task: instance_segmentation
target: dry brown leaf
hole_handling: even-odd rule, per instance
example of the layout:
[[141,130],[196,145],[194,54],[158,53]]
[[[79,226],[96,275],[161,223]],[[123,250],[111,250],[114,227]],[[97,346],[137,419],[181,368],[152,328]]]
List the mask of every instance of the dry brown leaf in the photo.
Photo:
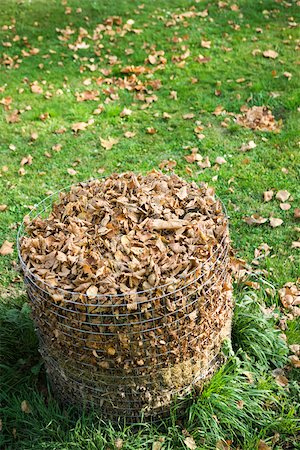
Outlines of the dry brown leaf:
[[216,158],[215,163],[221,165],[226,163],[227,162],[224,157],[219,156],[219,157]]
[[121,450],[123,447],[124,442],[121,438],[117,438],[114,443],[114,445],[116,449],[117,450]]
[[294,213],[294,218],[296,219],[300,219],[300,208],[295,208]]
[[187,186],[182,186],[178,192],[176,193],[177,197],[181,199],[182,200],[184,200],[188,195]]
[[289,345],[289,347],[292,353],[297,354],[295,355],[300,356],[300,344],[293,344]]
[[170,94],[170,98],[174,100],[177,100],[177,91],[171,91]]
[[124,137],[129,138],[133,138],[136,134],[135,132],[128,131],[124,133]]
[[33,159],[33,158],[30,154],[25,157],[23,157],[20,163],[20,164],[23,168],[24,165],[32,165]]
[[69,175],[74,176],[77,174],[77,171],[72,168],[68,168],[67,171]]
[[201,47],[204,48],[210,49],[211,47],[211,41],[202,40],[201,43]]
[[99,92],[96,90],[91,90],[93,91],[88,90],[80,93],[78,93],[76,91],[75,95],[77,100],[77,102],[90,101],[90,100],[97,101],[99,100]]
[[280,200],[280,202],[284,202],[290,197],[290,193],[286,190],[282,190],[278,191],[276,195],[276,199]]
[[90,286],[87,290],[86,293],[89,298],[95,298],[97,296],[98,292],[98,288],[95,286],[94,285]]
[[297,355],[293,355],[289,356],[290,361],[293,367],[298,368],[300,368],[300,361]]
[[130,116],[132,114],[132,110],[129,109],[125,107],[122,111],[121,110],[120,117],[124,118],[122,117]]
[[74,123],[71,128],[72,128],[72,132],[73,130],[76,134],[77,133],[80,131],[84,131],[89,125],[89,123],[87,122],[76,122],[78,123]]
[[36,83],[38,82],[34,82],[31,86],[31,92],[37,94],[42,94],[43,92],[43,88]]
[[192,119],[196,116],[195,115],[194,113],[186,113],[188,114],[184,114],[183,113],[182,118],[186,120]]
[[278,57],[278,53],[276,51],[272,50],[267,50],[262,53],[265,58],[277,59],[276,58]]
[[152,449],[150,450],[161,450],[163,445],[163,440],[159,441],[154,441],[152,445]]
[[216,443],[216,450],[230,450],[230,443],[229,445],[226,441],[222,440],[218,440]]
[[247,143],[243,143],[240,149],[240,151],[245,152],[250,150],[256,148],[256,146],[257,146],[253,140],[252,140]]
[[247,217],[243,218],[243,221],[247,223],[249,225],[258,225],[266,223],[269,220],[266,218],[264,218],[258,215],[259,214],[254,214],[249,217]]
[[159,164],[159,168],[163,170],[172,170],[176,167],[177,163],[175,160],[164,160]]
[[22,412],[26,413],[27,414],[31,413],[31,409],[29,403],[25,400],[23,400],[21,404],[21,408]]
[[280,208],[285,211],[289,210],[291,207],[292,206],[288,203],[280,203]]
[[196,61],[200,63],[201,64],[205,64],[211,61],[211,58],[210,57],[206,57],[200,54],[196,59]]
[[36,132],[32,132],[30,136],[30,138],[32,141],[36,141],[38,138],[38,133]]
[[280,386],[284,387],[288,385],[289,384],[289,380],[283,375],[276,375],[275,378],[276,383]]
[[148,62],[153,65],[157,63],[157,57],[154,55],[149,55],[148,58]]
[[192,436],[188,436],[184,439],[184,443],[186,447],[190,450],[195,450],[197,449],[197,445],[193,437]]
[[17,110],[15,110],[10,114],[6,117],[6,119],[7,123],[15,123],[20,122],[20,111],[16,109]]
[[157,133],[157,130],[153,127],[149,127],[146,129],[147,133],[148,134],[152,135]]
[[264,201],[267,202],[271,201],[273,197],[274,193],[272,190],[268,190],[270,191],[266,191],[263,193]]
[[291,77],[292,79],[292,74],[289,72],[284,72],[283,74],[290,82]]
[[263,440],[259,440],[258,446],[258,450],[272,450],[272,447],[271,447],[264,442]]
[[10,241],[5,240],[2,245],[0,249],[0,255],[4,256],[9,255],[13,253],[13,247],[14,243],[8,242]]
[[2,212],[6,210],[7,209],[7,205],[5,204],[0,204],[0,212]]
[[273,228],[278,227],[282,225],[283,221],[282,219],[278,218],[271,217],[269,220],[270,220],[270,226]]
[[110,137],[107,139],[105,139],[100,137],[101,146],[107,150],[109,150],[115,145],[119,142],[119,139],[111,137]]

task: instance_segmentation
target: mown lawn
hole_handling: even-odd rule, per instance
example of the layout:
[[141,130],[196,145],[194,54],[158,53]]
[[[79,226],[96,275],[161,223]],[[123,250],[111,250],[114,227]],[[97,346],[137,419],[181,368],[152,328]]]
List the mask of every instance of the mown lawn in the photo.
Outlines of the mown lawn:
[[[48,390],[21,279],[17,271],[16,251],[7,255],[0,254],[1,339],[0,448],[11,449],[242,449],[299,449],[299,377],[296,356],[290,358],[300,342],[300,328],[296,310],[283,308],[278,292],[287,282],[296,283],[299,276],[299,202],[300,198],[299,105],[299,29],[296,22],[299,17],[299,2],[276,0],[223,2],[179,0],[130,1],[26,0],[2,0],[0,6],[0,30],[3,55],[0,61],[0,249],[4,241],[15,243],[18,224],[33,205],[48,194],[78,181],[126,170],[145,172],[159,167],[162,161],[176,161],[174,171],[185,178],[212,185],[225,204],[230,218],[232,242],[237,256],[246,261],[248,276],[235,283],[236,308],[233,331],[233,351],[227,348],[228,362],[206,387],[202,395],[185,401],[185,414],[179,417],[175,407],[170,419],[153,425],[144,423],[138,427],[105,423],[94,414],[79,416],[73,409],[60,409]],[[271,111],[281,132],[261,131],[242,127],[235,120],[245,106],[266,106]],[[196,146],[203,159],[208,158],[212,166],[204,169],[184,159]],[[250,225],[243,220],[255,214],[269,220],[259,225]],[[279,190],[289,191],[289,198],[282,202],[274,197]],[[274,228],[270,224],[269,217],[282,219],[282,224]],[[240,149],[251,140],[257,145],[246,152]],[[264,201],[263,192],[273,190],[271,201]],[[216,157],[224,158],[223,164],[215,164]],[[261,244],[267,244],[266,250],[257,250]],[[271,49],[271,58],[262,54]]]

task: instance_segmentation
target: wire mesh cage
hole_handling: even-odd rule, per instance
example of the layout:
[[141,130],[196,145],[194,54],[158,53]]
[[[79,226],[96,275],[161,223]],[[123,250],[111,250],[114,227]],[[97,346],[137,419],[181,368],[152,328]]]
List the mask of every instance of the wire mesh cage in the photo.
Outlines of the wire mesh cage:
[[[114,420],[121,417],[134,422],[142,417],[150,419],[159,417],[168,412],[173,398],[188,394],[194,385],[201,386],[218,367],[221,360],[220,352],[223,341],[230,338],[232,309],[232,289],[229,262],[230,243],[227,224],[222,238],[207,260],[193,270],[184,278],[139,292],[110,295],[99,294],[92,299],[83,294],[53,286],[29,270],[21,254],[20,246],[26,233],[26,227],[22,223],[18,235],[18,252],[40,344],[40,351],[44,359],[48,375],[53,391],[62,402],[74,404],[80,407],[92,407],[98,409],[104,417]],[[46,217],[60,193],[56,193],[39,203],[30,213],[30,220]]]

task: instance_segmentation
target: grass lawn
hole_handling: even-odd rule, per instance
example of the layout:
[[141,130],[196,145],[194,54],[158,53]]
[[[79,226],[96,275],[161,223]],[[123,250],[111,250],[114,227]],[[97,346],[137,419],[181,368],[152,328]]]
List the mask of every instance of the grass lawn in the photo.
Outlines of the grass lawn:
[[[228,361],[201,393],[184,401],[185,411],[182,417],[173,407],[170,419],[154,424],[127,425],[104,423],[96,413],[81,415],[69,408],[62,409],[51,396],[38,352],[30,311],[18,269],[15,247],[12,254],[0,255],[0,377],[0,449],[123,449],[237,449],[300,449],[299,403],[300,399],[299,376],[296,357],[289,358],[300,341],[300,327],[296,309],[285,309],[277,292],[287,283],[296,283],[299,276],[299,209],[300,191],[299,112],[299,33],[296,22],[299,17],[299,2],[278,0],[247,1],[165,0],[144,1],[74,0],[2,0],[0,6],[0,31],[3,55],[0,64],[0,249],[5,240],[14,244],[18,225],[30,208],[48,194],[76,182],[103,175],[130,170],[146,172],[163,164],[168,169],[175,160],[174,171],[189,180],[210,183],[223,201],[230,217],[232,243],[238,257],[246,261],[248,275],[235,283],[236,306],[233,330],[233,349],[227,347]],[[273,114],[280,132],[264,131],[242,127],[235,119],[246,107],[267,106]],[[204,168],[184,158],[198,147],[198,155],[209,159],[210,167]],[[259,225],[250,225],[243,220],[255,214],[269,220]],[[274,198],[281,189],[291,194],[287,200]],[[283,220],[280,226],[272,227],[269,217]],[[263,192],[273,190],[271,201],[264,201]],[[251,149],[242,152],[251,140]]]

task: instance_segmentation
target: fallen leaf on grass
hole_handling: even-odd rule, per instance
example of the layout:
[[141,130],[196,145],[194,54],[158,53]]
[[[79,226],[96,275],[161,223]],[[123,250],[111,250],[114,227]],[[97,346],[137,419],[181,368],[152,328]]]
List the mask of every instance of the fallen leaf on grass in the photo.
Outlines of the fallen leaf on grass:
[[163,170],[172,170],[176,167],[177,163],[175,160],[173,160],[169,159],[171,160],[164,160],[159,164],[159,168]]
[[284,375],[277,375],[276,377],[275,375],[275,380],[278,385],[284,387],[288,385],[289,381]]
[[262,53],[265,58],[277,59],[276,58],[278,57],[278,53],[276,51],[272,50],[267,50]]
[[300,317],[300,294],[299,283],[288,282],[278,291],[279,297],[281,302],[284,307],[285,308],[289,309],[292,315],[296,317]]
[[29,414],[31,411],[31,409],[29,403],[25,400],[23,400],[21,404],[21,408],[22,412],[27,413],[25,414]]
[[197,449],[197,445],[195,441],[192,436],[188,436],[184,439],[184,443],[189,450],[195,450]]
[[[78,133],[78,131],[83,131],[90,125],[94,123],[94,119],[91,119],[87,122],[82,122],[74,123],[71,128],[72,128],[72,132],[73,131],[76,133]],[[65,131],[64,129],[63,133]],[[57,132],[58,134],[58,131]]]
[[280,203],[280,208],[285,211],[289,210],[291,207],[292,206],[288,203]]
[[274,192],[271,190],[267,191],[266,190],[263,194],[264,200],[266,202],[272,201],[270,200],[273,198]]
[[125,107],[121,112],[120,115],[121,118],[128,116],[130,116],[132,114],[132,110],[129,109]]
[[195,116],[195,114],[191,113],[186,113],[188,114],[184,114],[183,113],[182,118],[186,120],[193,119]]
[[216,443],[216,450],[230,450],[230,443],[229,445],[226,441],[222,440],[218,440]]
[[104,106],[102,104],[98,105],[98,107],[93,111],[93,115],[97,115],[101,114],[104,110]]
[[6,240],[5,240],[2,245],[0,249],[0,255],[4,256],[9,255],[13,253],[13,246],[14,244]]
[[73,176],[77,174],[77,171],[71,168],[68,168],[67,171],[69,175]]
[[2,204],[1,206],[0,204],[0,212],[2,212],[6,210],[7,209],[7,205],[6,204]]
[[43,88],[36,83],[38,82],[34,82],[31,86],[31,92],[37,94],[42,94],[43,92]]
[[161,450],[163,444],[163,440],[159,441],[154,441],[152,445],[152,450]]
[[266,444],[263,440],[260,440],[258,444],[258,450],[272,450],[272,448]]
[[152,135],[157,133],[157,130],[156,129],[152,127],[149,127],[147,129],[146,128],[147,134],[151,134]]
[[124,133],[124,137],[129,138],[133,138],[136,134],[135,132],[128,131]]
[[293,241],[291,247],[292,248],[300,248],[300,241]]
[[170,98],[174,100],[177,100],[177,91],[171,91],[170,94]]
[[200,63],[200,64],[204,64],[210,62],[211,58],[210,57],[206,57],[200,54],[196,59],[196,61]]
[[110,137],[108,139],[104,139],[100,137],[101,146],[107,150],[110,150],[113,146],[119,142],[119,139],[114,138]]
[[292,74],[288,72],[284,72],[283,74],[290,82],[291,77],[292,79]]
[[202,160],[197,162],[197,165],[202,169],[210,168],[211,167],[211,163],[208,156],[207,156]]
[[295,208],[294,213],[294,218],[296,219],[300,219],[300,208]]
[[36,132],[32,132],[30,136],[30,138],[32,141],[36,141],[38,138],[38,133]]
[[20,122],[20,111],[16,109],[17,110],[15,110],[8,116],[6,118],[7,123],[15,123]]
[[117,438],[114,443],[115,446],[117,450],[121,450],[123,446],[124,442],[121,438]]
[[279,201],[284,202],[290,197],[290,193],[286,190],[282,190],[278,191],[276,195],[276,199],[281,200]]
[[96,90],[88,90],[80,93],[76,92],[75,95],[78,103],[79,102],[88,101],[92,100],[97,101],[99,100],[99,92]]
[[282,225],[283,221],[282,219],[278,218],[271,217],[270,220],[270,226],[273,228],[277,227]]
[[224,159],[225,158],[220,156],[216,158],[215,163],[221,165],[226,163],[227,161]]
[[255,142],[252,140],[247,143],[243,143],[240,149],[240,151],[245,152],[255,148],[256,146]]
[[298,368],[300,368],[300,361],[298,357],[299,356],[294,355],[290,355],[292,356],[289,356],[290,361],[293,367]]
[[204,48],[210,49],[211,47],[211,41],[207,41],[203,40],[201,42],[201,47]]
[[243,218],[243,221],[247,223],[249,225],[258,225],[266,223],[269,220],[266,218],[264,218],[258,215],[259,214],[254,214],[249,217],[247,217]]
[[23,157],[20,163],[20,164],[23,168],[24,165],[32,165],[33,159],[33,158],[30,154],[25,157]]

